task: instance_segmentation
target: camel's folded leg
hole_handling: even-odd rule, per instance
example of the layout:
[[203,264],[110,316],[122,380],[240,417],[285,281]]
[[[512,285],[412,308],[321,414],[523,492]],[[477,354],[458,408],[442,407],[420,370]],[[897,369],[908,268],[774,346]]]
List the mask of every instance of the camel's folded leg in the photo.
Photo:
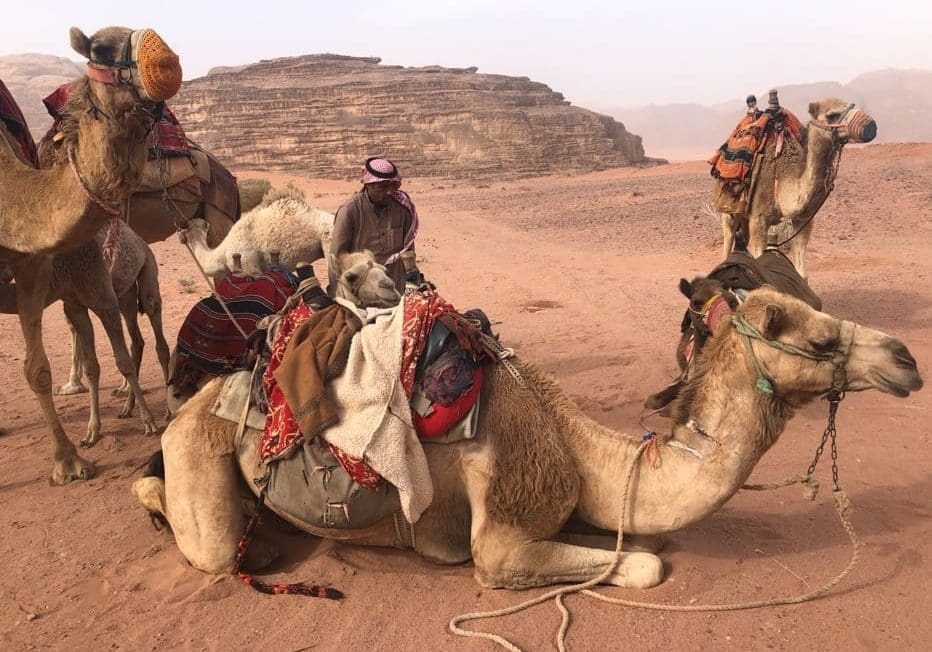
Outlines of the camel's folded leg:
[[[473,539],[472,546],[476,580],[485,587],[520,589],[562,583],[577,583],[589,580],[601,574],[613,563],[615,551],[589,548],[548,540],[536,539],[518,528],[498,524],[487,521]],[[628,588],[648,588],[659,584],[663,577],[663,563],[657,555],[641,552],[623,552],[617,567],[603,582]]]

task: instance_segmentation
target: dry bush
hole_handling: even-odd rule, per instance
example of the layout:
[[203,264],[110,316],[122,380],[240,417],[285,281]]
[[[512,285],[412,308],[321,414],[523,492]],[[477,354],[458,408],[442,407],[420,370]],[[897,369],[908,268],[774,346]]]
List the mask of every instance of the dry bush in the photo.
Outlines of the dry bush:
[[259,205],[267,193],[271,190],[272,186],[270,182],[266,179],[247,179],[238,181],[241,208],[241,212],[245,213]]

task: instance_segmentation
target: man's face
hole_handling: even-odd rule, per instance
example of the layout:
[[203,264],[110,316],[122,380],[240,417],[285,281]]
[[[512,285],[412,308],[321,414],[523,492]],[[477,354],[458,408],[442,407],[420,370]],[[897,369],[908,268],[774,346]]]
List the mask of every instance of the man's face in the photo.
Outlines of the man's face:
[[397,188],[397,182],[389,180],[379,182],[366,184],[366,189],[370,200],[375,204],[381,205],[386,203],[391,192]]

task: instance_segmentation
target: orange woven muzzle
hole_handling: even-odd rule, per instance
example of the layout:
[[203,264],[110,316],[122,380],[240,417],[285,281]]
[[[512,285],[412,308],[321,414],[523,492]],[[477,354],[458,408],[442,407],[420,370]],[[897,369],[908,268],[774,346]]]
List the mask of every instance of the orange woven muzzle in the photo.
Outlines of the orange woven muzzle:
[[152,28],[135,31],[132,36],[133,48],[144,93],[150,99],[157,102],[164,101],[174,96],[179,91],[182,81],[182,71],[179,58],[156,32]]

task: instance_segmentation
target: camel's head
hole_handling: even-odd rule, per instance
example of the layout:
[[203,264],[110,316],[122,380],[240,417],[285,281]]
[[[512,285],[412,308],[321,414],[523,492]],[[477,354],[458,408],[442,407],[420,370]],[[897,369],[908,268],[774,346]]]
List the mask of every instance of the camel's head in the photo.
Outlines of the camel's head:
[[127,90],[137,102],[153,104],[167,100],[174,96],[180,89],[182,74],[179,58],[153,29],[132,30],[124,27],[107,27],[99,30],[89,37],[76,27],[70,29],[71,47],[88,60],[87,69],[88,78],[106,85]]
[[189,242],[202,244],[206,247],[207,241],[207,236],[209,228],[209,223],[205,220],[198,218],[193,218],[189,220],[186,228],[179,231],[178,236],[181,243],[185,244]]
[[[721,281],[712,277],[696,277],[690,282],[684,278],[680,279],[679,288],[682,294],[689,300],[688,321],[697,329],[704,332],[708,332],[706,318],[710,309],[717,298],[721,298],[728,307],[731,312],[738,306],[738,300],[732,292],[725,288]],[[684,331],[689,325],[686,319],[684,319]]]
[[387,275],[385,266],[377,263],[371,251],[365,250],[360,252],[344,253],[337,255],[330,254],[329,261],[331,278],[337,275],[336,296],[350,301],[361,308],[370,307],[385,308],[397,305],[401,298],[393,280]]
[[733,337],[743,341],[734,343],[741,355],[746,356],[748,365],[758,377],[758,389],[765,394],[768,381],[774,394],[797,406],[834,388],[841,391],[859,391],[872,388],[903,398],[923,385],[915,360],[902,342],[878,331],[816,311],[802,301],[767,287],[752,292],[735,313]]
[[809,112],[812,118],[811,125],[835,133],[840,142],[868,143],[876,137],[877,127],[875,120],[863,110],[850,103],[837,99],[828,99],[809,104]]

